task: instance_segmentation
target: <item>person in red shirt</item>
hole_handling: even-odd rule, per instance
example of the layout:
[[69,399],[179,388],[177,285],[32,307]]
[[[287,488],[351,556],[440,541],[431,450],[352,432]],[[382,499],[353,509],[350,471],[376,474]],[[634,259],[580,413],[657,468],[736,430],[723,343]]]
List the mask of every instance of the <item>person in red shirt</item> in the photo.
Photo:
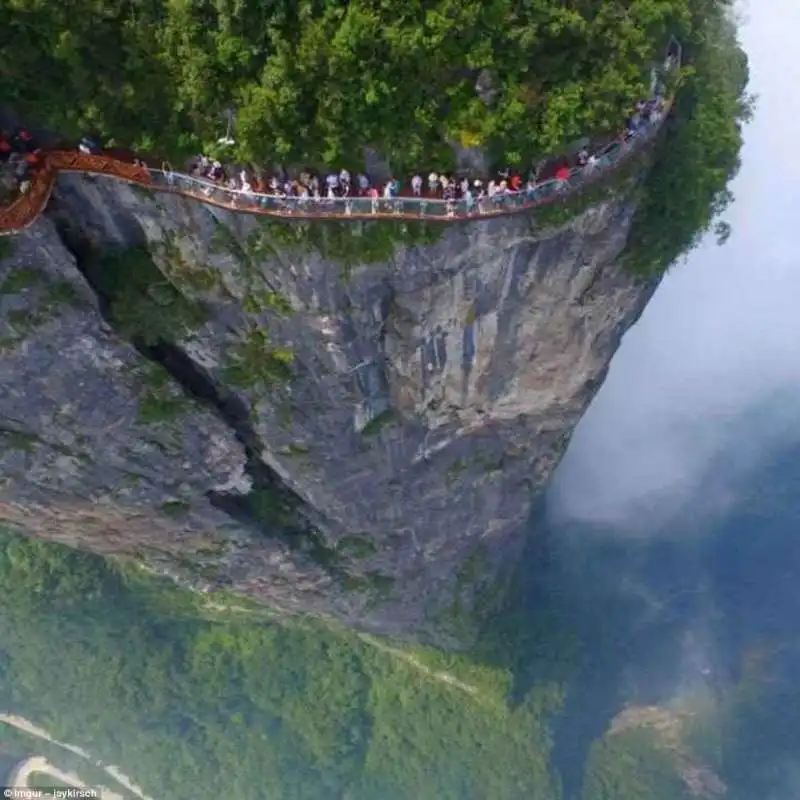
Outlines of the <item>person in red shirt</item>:
[[556,171],[555,176],[556,180],[563,181],[567,181],[570,177],[570,171],[569,166],[563,165]]
[[10,144],[5,137],[0,136],[0,162],[4,162],[8,160],[10,156],[12,149]]
[[516,192],[520,191],[521,185],[521,179],[520,175],[515,173],[511,176],[509,180],[509,184],[511,191]]

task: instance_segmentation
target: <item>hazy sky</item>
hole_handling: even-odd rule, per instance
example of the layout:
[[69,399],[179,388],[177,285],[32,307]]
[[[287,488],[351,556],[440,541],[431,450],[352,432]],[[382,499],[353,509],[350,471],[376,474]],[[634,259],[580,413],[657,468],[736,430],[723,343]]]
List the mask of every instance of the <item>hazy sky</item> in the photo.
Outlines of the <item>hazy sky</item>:
[[612,365],[607,381],[578,429],[557,478],[551,497],[571,515],[621,521],[656,494],[668,492],[673,502],[705,472],[721,437],[729,436],[730,421],[777,390],[791,393],[800,408],[800,161],[791,126],[800,124],[800,62],[795,51],[800,33],[800,0],[774,0],[753,4],[745,11],[741,37],[750,58],[751,90],[759,96],[755,120],[746,128],[742,168],[732,187],[737,199],[726,215],[735,230],[726,246],[717,248],[712,237],[684,263],[673,267],[640,321],[627,336]]

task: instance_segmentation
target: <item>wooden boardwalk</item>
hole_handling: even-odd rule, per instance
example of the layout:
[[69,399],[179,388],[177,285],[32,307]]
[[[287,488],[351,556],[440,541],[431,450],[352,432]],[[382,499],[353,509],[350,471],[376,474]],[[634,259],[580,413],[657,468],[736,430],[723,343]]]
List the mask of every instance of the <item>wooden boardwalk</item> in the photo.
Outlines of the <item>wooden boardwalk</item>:
[[59,173],[80,173],[114,178],[157,192],[176,194],[227,210],[287,220],[310,220],[373,221],[381,219],[424,221],[449,223],[476,220],[522,213],[541,206],[559,202],[590,185],[598,182],[653,139],[661,125],[655,125],[628,144],[619,144],[591,170],[576,170],[567,182],[548,181],[537,186],[532,194],[510,193],[499,198],[484,198],[468,208],[463,199],[449,204],[440,199],[401,196],[393,199],[349,198],[320,199],[292,197],[286,198],[237,191],[193,176],[139,166],[110,154],[86,154],[79,151],[55,150],[45,152],[34,174],[28,191],[0,210],[0,235],[13,234],[31,225],[46,208]]

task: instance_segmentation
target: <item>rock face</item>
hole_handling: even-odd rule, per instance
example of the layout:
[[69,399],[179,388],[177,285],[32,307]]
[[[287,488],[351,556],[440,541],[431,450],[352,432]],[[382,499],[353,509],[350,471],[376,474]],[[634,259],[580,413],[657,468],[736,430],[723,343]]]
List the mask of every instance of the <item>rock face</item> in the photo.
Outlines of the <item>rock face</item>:
[[[29,533],[105,553],[127,554],[202,588],[223,586],[288,612],[307,612],[375,632],[443,639],[457,633],[458,617],[520,549],[521,527],[604,376],[622,335],[639,315],[657,284],[635,280],[614,262],[624,246],[633,208],[623,200],[609,201],[556,230],[540,230],[527,215],[445,226],[432,232],[394,223],[284,223],[221,210],[172,195],[155,195],[106,178],[61,177],[46,216],[13,240],[13,252],[1,262],[0,433],[4,438],[0,519],[20,525]],[[200,313],[187,316],[168,303],[147,327],[175,324],[169,343],[137,333],[126,342],[124,301],[109,291],[107,277],[135,283],[145,271],[143,257],[160,277],[142,290],[157,306],[166,291]]]

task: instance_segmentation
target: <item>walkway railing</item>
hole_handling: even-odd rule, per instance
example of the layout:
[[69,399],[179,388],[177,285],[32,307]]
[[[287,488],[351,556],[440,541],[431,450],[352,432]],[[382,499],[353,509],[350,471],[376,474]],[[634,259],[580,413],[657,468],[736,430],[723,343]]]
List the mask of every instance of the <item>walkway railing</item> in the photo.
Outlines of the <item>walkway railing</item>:
[[572,169],[567,180],[547,180],[531,188],[515,192],[510,191],[490,197],[446,201],[438,198],[403,196],[391,198],[347,197],[321,198],[271,195],[229,188],[203,178],[165,170],[149,169],[153,189],[179,194],[231,210],[284,218],[301,219],[327,218],[361,220],[388,218],[447,222],[513,214],[558,201],[597,181],[652,139],[660,127],[659,122],[641,128],[636,137],[628,142],[616,141],[597,154],[597,161],[591,166]]
[[615,141],[598,154],[593,165],[571,170],[568,180],[547,180],[531,188],[478,199],[448,201],[436,198],[402,196],[393,198],[343,197],[319,199],[293,196],[282,197],[228,188],[208,180],[164,169],[146,168],[106,156],[85,154],[78,151],[51,151],[44,154],[43,163],[34,175],[30,189],[10,205],[0,210],[0,235],[12,234],[31,224],[47,206],[58,172],[75,172],[112,177],[156,191],[177,194],[230,210],[281,218],[300,219],[334,218],[344,220],[369,220],[379,218],[423,220],[448,222],[514,214],[559,201],[598,181],[654,138],[669,110],[669,103],[658,121],[645,124],[631,141]]

